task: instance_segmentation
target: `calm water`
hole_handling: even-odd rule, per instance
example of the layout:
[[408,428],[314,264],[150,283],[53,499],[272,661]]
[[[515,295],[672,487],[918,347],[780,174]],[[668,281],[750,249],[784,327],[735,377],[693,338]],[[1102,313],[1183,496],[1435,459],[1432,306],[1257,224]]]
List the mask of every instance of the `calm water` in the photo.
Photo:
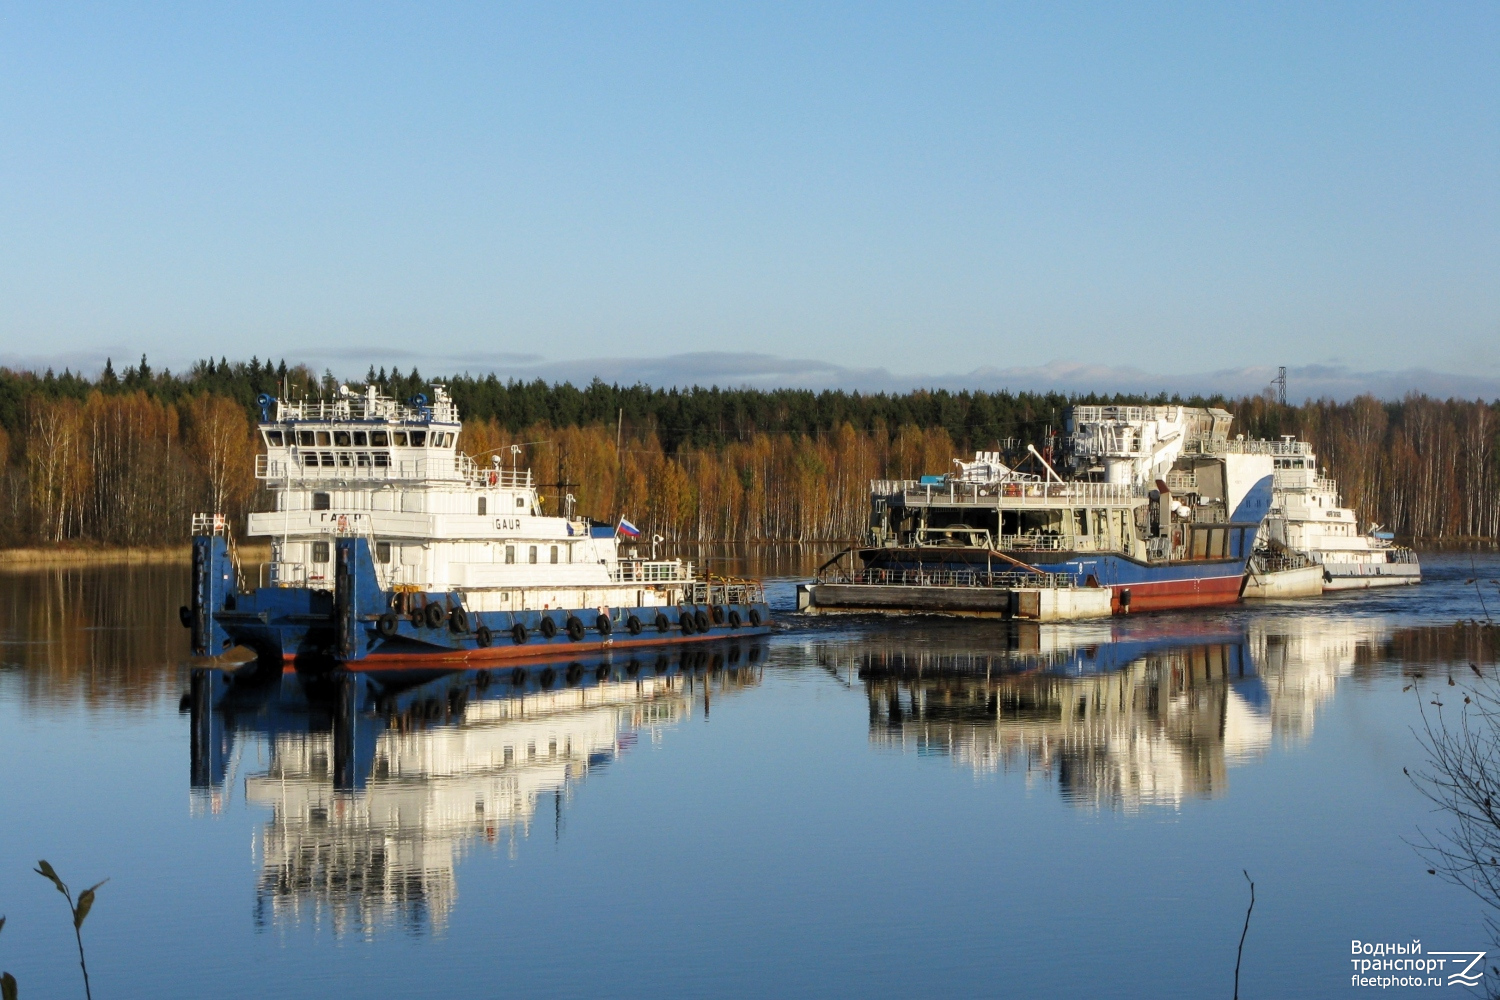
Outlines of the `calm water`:
[[[1430,557],[1424,587],[1194,615],[1162,615],[1071,627],[1011,628],[998,623],[796,617],[789,580],[771,588],[784,630],[767,640],[715,646],[687,657],[586,662],[545,689],[500,674],[410,678],[389,687],[211,675],[197,690],[220,708],[192,711],[185,633],[175,621],[187,578],[177,567],[0,575],[0,914],[0,967],[18,975],[22,997],[82,995],[63,900],[29,868],[44,856],[78,887],[110,876],[84,929],[96,997],[538,996],[1228,996],[1251,874],[1258,890],[1240,984],[1245,997],[1321,997],[1350,990],[1349,940],[1422,942],[1427,950],[1491,949],[1481,901],[1431,876],[1406,840],[1444,823],[1401,773],[1423,764],[1418,705],[1454,697],[1494,653],[1482,631],[1452,623],[1482,616],[1468,557]],[[1500,578],[1500,560],[1479,558],[1480,579]]]

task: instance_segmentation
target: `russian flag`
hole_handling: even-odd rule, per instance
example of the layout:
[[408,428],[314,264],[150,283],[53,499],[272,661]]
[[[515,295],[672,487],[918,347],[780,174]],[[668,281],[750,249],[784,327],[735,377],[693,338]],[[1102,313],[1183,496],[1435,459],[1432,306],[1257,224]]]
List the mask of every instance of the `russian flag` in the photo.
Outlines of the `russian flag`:
[[640,534],[639,529],[622,517],[617,527],[617,531],[631,538],[638,538]]

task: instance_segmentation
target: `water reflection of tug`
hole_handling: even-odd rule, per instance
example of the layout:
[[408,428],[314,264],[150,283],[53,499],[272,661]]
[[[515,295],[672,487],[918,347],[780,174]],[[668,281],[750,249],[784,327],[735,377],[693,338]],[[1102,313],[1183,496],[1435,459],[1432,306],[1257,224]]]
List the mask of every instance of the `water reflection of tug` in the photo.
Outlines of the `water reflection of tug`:
[[652,739],[689,715],[695,694],[726,693],[757,682],[764,649],[756,643],[733,643],[690,651],[540,664],[521,679],[510,671],[459,671],[392,678],[349,673],[318,682],[288,671],[232,676],[208,669],[194,671],[188,700],[192,715],[192,783],[197,804],[220,807],[244,743],[268,766],[244,779],[246,801],[272,810],[254,845],[260,863],[256,922],[326,922],[338,933],[369,933],[393,923],[415,932],[442,928],[456,900],[455,864],[470,844],[507,842],[511,851],[528,835],[539,803],[550,796],[560,830],[562,805],[580,781],[629,750],[645,732]]
[[1315,715],[1379,630],[1290,620],[1255,621],[1248,630],[1201,629],[1173,634],[1114,625],[1022,625],[1006,631],[1003,648],[988,650],[935,643],[916,648],[873,642],[823,654],[829,669],[854,672],[864,684],[869,704],[870,738],[874,746],[945,756],[978,772],[1022,770],[1029,778],[1054,780],[1065,801],[1086,807],[1131,810],[1153,806],[1179,807],[1186,799],[1220,796],[1228,790],[1228,768],[1260,758],[1276,739],[1307,739]]

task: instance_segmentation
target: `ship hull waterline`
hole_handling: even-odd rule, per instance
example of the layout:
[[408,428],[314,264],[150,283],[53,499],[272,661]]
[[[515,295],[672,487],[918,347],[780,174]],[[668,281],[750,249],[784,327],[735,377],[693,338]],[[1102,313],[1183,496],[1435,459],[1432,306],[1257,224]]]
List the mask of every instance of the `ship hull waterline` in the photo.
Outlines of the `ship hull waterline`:
[[[1077,586],[1109,588],[1111,614],[1175,610],[1231,605],[1240,602],[1245,582],[1248,552],[1225,559],[1179,561],[1156,564],[1144,563],[1118,553],[1055,552],[1012,552],[1014,559],[1043,572],[1070,576]],[[948,551],[909,549],[864,549],[858,554],[867,571],[885,569],[900,571],[928,569],[963,572],[984,572],[994,568],[993,561],[984,550],[966,549]],[[1243,532],[1253,538],[1253,528]],[[1239,545],[1248,550],[1248,544],[1240,540]]]
[[772,629],[770,607],[764,603],[683,604],[665,606],[561,609],[459,613],[462,594],[425,594],[424,602],[440,604],[446,613],[432,625],[417,622],[418,615],[394,615],[398,595],[379,588],[367,543],[363,538],[339,538],[335,557],[340,569],[333,591],[298,588],[259,588],[244,594],[236,590],[234,568],[223,537],[195,537],[192,605],[183,608],[184,623],[192,630],[192,649],[200,656],[213,656],[240,645],[255,652],[258,658],[310,670],[448,668],[470,664],[515,663],[700,643],[767,634]]

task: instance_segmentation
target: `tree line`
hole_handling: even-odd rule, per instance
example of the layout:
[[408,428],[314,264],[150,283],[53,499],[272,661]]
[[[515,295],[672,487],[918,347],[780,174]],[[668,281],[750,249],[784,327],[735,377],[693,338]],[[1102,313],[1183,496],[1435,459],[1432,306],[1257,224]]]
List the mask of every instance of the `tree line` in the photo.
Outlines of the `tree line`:
[[[1425,542],[1500,539],[1500,402],[1439,400],[1417,395],[1392,403],[1371,398],[1284,406],[1262,396],[1233,400],[1042,393],[917,391],[899,394],[822,391],[552,384],[460,375],[437,379],[371,367],[365,382],[403,400],[444,381],[465,418],[461,448],[487,462],[492,454],[533,468],[554,510],[571,494],[579,512],[610,523],[622,516],[673,542],[810,542],[857,538],[866,520],[868,480],[938,474],[975,449],[1061,448],[1065,408],[1074,403],[1182,403],[1224,406],[1236,414],[1235,430],[1257,438],[1293,434],[1309,441],[1362,520]],[[153,370],[145,360],[118,373],[111,362],[99,376],[0,371],[0,545],[72,542],[154,546],[183,540],[192,512],[222,512],[237,520],[270,502],[253,477],[259,395],[315,397],[337,392],[337,380],[301,365],[203,360],[182,373]]]

